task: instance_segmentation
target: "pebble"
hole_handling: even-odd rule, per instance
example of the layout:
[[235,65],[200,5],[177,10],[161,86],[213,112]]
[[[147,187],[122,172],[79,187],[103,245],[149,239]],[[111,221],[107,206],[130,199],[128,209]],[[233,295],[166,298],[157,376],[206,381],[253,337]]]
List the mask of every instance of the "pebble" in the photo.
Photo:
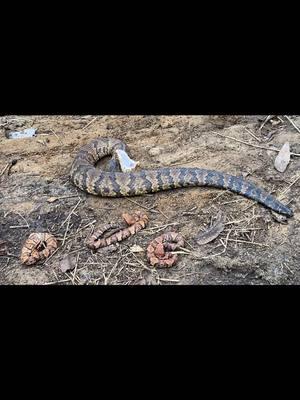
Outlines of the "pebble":
[[158,147],[154,147],[152,148],[148,151],[148,154],[151,156],[157,156],[161,153],[161,149]]

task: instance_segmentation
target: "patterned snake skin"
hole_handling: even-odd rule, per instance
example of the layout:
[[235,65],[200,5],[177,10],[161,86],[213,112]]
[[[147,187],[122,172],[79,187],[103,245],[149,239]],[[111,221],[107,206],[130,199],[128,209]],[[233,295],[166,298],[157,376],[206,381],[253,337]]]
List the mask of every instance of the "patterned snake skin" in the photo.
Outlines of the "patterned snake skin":
[[[95,231],[92,236],[88,239],[86,243],[89,248],[93,250],[97,250],[99,248],[105,247],[128,238],[146,227],[149,221],[149,219],[146,213],[139,211],[137,211],[131,214],[123,213],[122,216],[126,224],[118,223],[105,224]],[[105,233],[109,233],[107,237],[103,237]]]
[[126,150],[125,144],[118,139],[108,138],[98,138],[93,140],[88,144],[83,146],[75,158],[71,168],[70,175],[72,182],[82,190],[92,194],[107,197],[120,197],[141,195],[176,188],[202,186],[209,186],[217,188],[226,189],[239,194],[256,201],[276,212],[292,217],[293,211],[266,192],[243,178],[216,171],[199,168],[162,168],[154,170],[143,170],[131,172],[117,172],[113,170],[109,172],[103,171],[95,168],[95,164],[102,158],[109,155],[114,156],[116,149]]

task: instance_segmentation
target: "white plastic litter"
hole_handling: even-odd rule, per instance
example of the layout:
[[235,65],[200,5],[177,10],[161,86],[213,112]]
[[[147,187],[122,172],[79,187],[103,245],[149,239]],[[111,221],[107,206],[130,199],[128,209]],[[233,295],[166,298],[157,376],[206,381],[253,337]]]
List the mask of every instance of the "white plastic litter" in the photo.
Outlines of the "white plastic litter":
[[10,132],[5,136],[9,139],[27,138],[33,137],[36,136],[36,130],[38,129],[33,128],[29,128],[21,131],[16,131]]

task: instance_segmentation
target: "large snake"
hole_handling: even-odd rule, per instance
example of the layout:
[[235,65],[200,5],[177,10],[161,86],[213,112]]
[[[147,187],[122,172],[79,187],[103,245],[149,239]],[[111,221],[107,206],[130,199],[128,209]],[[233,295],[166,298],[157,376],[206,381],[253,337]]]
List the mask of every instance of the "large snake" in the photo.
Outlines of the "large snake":
[[[173,167],[161,168],[154,170],[146,170],[134,171],[128,169],[126,172],[117,172],[117,161],[119,161],[122,168],[121,153],[128,157],[126,151],[126,146],[122,141],[112,138],[97,138],[81,148],[74,160],[71,168],[70,175],[72,182],[82,190],[91,194],[106,197],[120,197],[141,195],[171,189],[186,187],[207,186],[229,190],[256,201],[278,213],[291,217],[294,214],[292,210],[262,189],[243,178],[217,171],[193,167],[189,168],[181,168]],[[112,156],[110,171],[103,171],[95,167],[96,163],[102,158],[109,155]]]

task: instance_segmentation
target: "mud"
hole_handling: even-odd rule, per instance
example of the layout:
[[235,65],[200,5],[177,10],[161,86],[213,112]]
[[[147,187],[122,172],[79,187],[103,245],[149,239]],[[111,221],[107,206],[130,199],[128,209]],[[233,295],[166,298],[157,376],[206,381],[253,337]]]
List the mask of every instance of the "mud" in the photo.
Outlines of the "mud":
[[[0,255],[0,284],[117,284],[121,285],[154,284],[168,285],[193,284],[231,285],[300,284],[300,209],[299,204],[300,180],[294,182],[300,174],[300,157],[292,156],[286,172],[280,173],[273,167],[277,152],[250,146],[218,135],[223,135],[260,146],[281,148],[288,141],[292,152],[300,154],[300,133],[282,116],[271,119],[259,130],[266,116],[53,116],[11,116],[0,116],[0,239],[7,242],[8,254]],[[126,141],[132,158],[139,162],[139,168],[154,168],[174,165],[204,167],[246,177],[278,198],[283,193],[282,201],[294,210],[294,216],[285,222],[263,207],[241,196],[211,188],[187,188],[132,198],[108,199],[89,195],[76,188],[69,180],[68,174],[73,158],[81,146],[97,136],[110,136]],[[100,250],[95,254],[85,246],[85,240],[99,224],[120,220],[122,212],[132,212],[138,209],[148,212],[150,220],[148,227],[117,246]],[[179,254],[177,265],[167,270],[153,270],[147,262],[145,249],[152,239],[171,230],[181,232],[186,242],[186,254]],[[29,234],[36,231],[49,232],[56,236],[59,244],[58,251],[46,261],[31,267],[22,266],[19,259],[22,246]],[[199,246],[196,241],[196,235],[211,226],[220,209],[225,216],[225,230],[213,242]],[[23,139],[7,139],[8,132],[22,130],[35,127],[38,131],[35,137]],[[62,273],[58,264],[68,254],[76,258],[75,270]],[[133,245],[139,245],[145,252],[132,252]],[[300,127],[300,117],[294,115],[293,120]],[[15,159],[15,164],[5,169]]]

